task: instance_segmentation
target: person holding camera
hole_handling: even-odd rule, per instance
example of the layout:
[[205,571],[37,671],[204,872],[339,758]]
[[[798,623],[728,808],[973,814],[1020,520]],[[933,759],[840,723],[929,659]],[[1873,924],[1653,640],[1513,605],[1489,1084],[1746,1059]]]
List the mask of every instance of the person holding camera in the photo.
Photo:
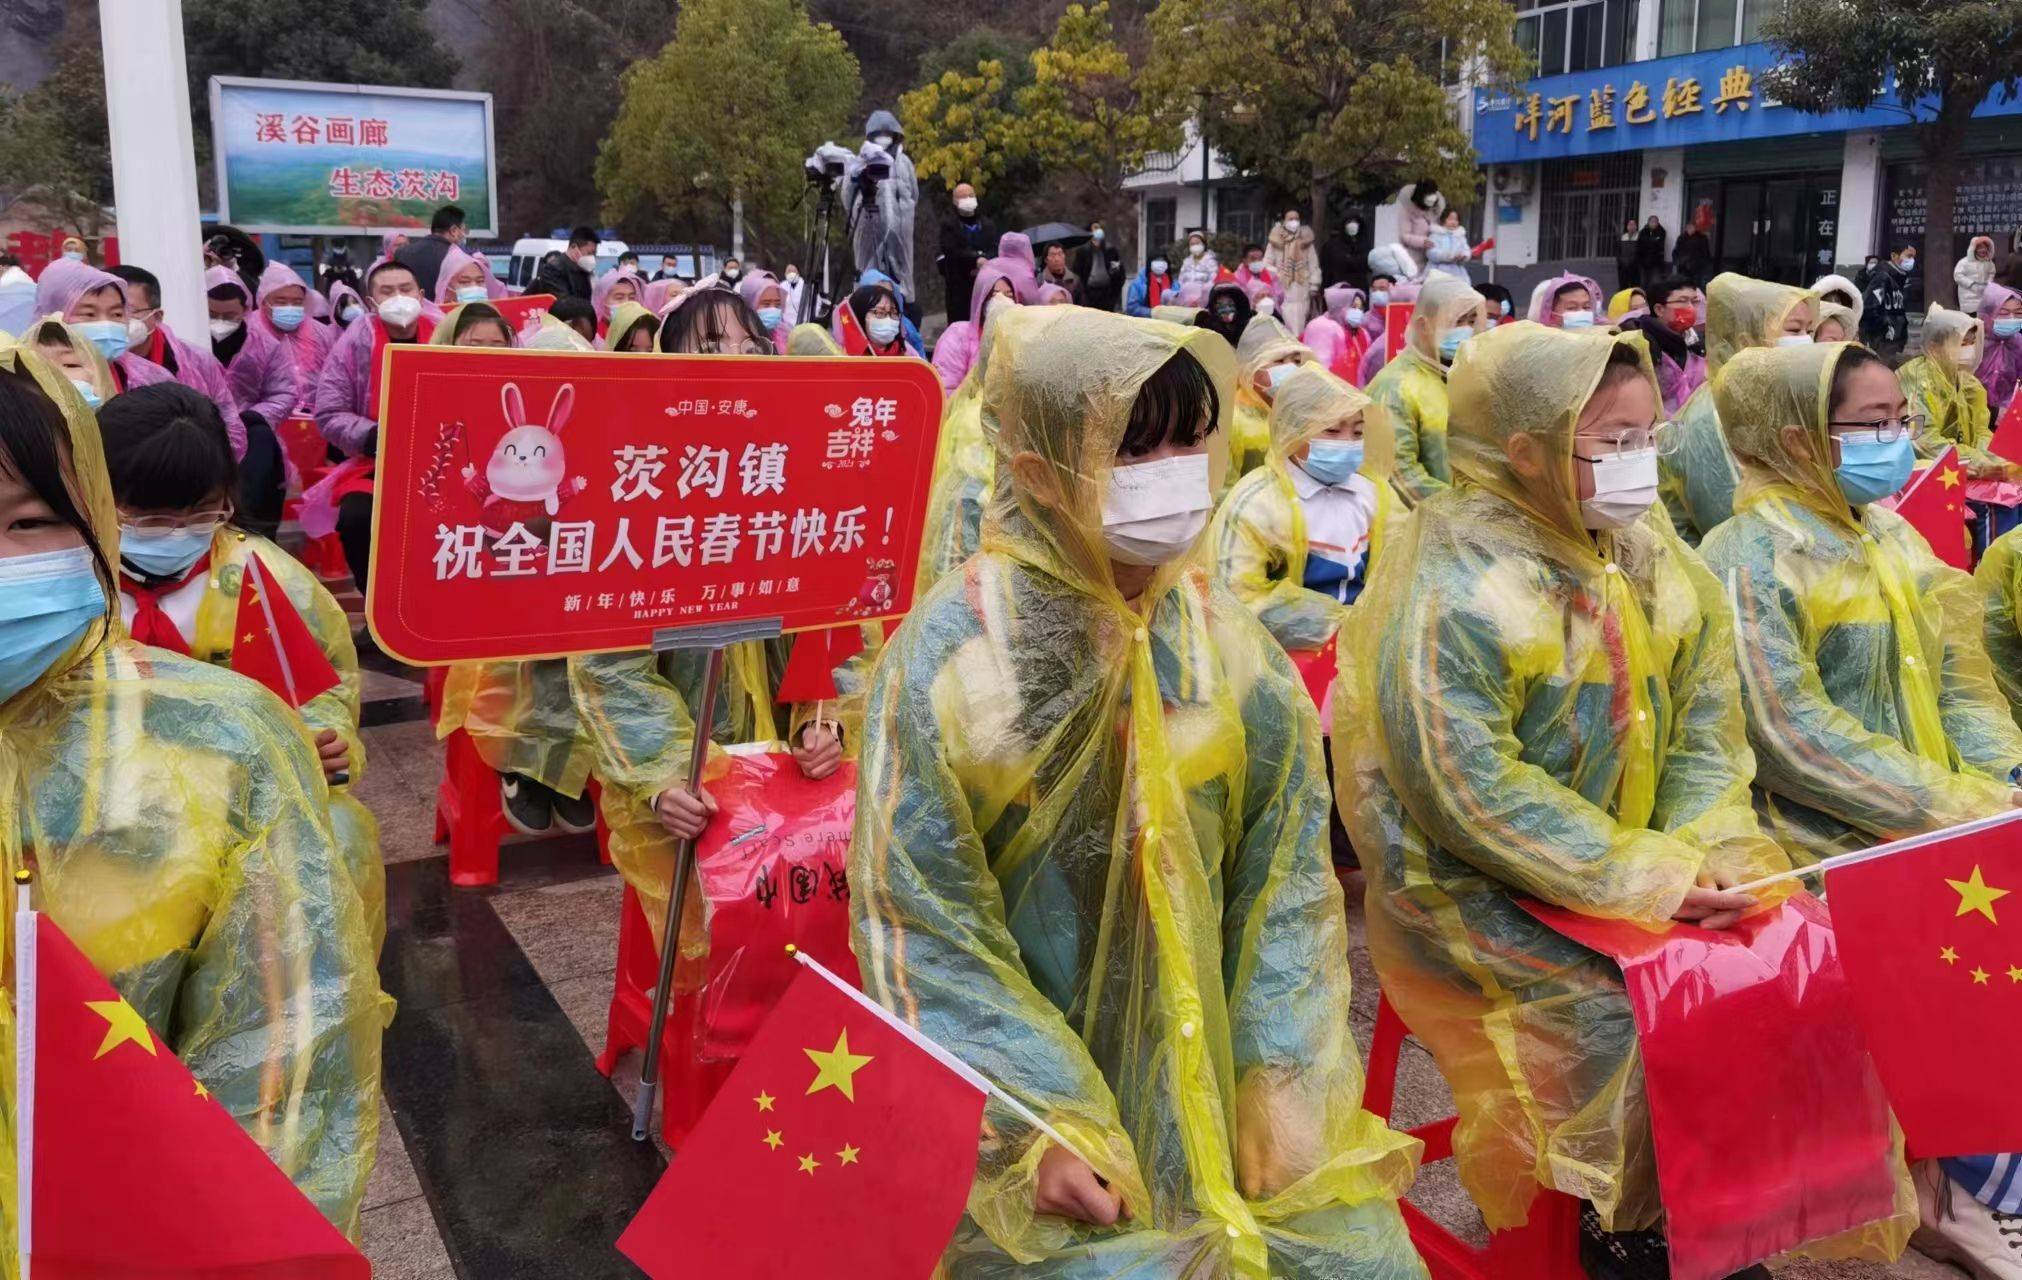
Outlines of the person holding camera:
[[866,140],[848,166],[844,177],[843,200],[854,226],[852,245],[858,276],[873,268],[892,278],[906,298],[916,296],[913,269],[913,235],[919,192],[913,161],[903,153],[903,130],[892,112],[881,109],[870,114],[865,130]]

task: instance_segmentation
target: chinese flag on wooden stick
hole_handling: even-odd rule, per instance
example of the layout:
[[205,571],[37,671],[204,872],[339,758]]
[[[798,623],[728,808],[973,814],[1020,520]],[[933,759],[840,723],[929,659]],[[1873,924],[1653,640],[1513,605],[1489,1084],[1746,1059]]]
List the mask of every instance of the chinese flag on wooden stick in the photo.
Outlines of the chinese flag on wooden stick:
[[338,674],[291,601],[256,555],[248,556],[240,592],[230,669],[263,684],[296,709],[340,683]]
[[860,627],[853,625],[837,627],[802,633],[796,636],[780,681],[776,701],[782,703],[809,703],[835,699],[839,697],[834,678],[834,670],[864,649]]
[[2022,463],[2022,393],[2013,395],[2001,414],[1992,437],[1988,445],[1988,451],[2008,461]]
[[864,330],[847,301],[836,304],[833,314],[840,345],[844,354],[850,356],[861,356],[869,353],[870,343]]
[[2022,1057],[2022,812],[1878,847],[1826,868],[1824,882],[1837,940],[1870,1050],[1914,1158],[2022,1150],[2022,1111],[2003,1065]]
[[20,1171],[18,1245],[24,1273],[34,1280],[98,1280],[119,1275],[164,1280],[369,1280],[370,1265],[222,1108],[48,917],[26,910],[15,915],[18,1030],[15,1068]]
[[1915,473],[1908,485],[1889,502],[1893,509],[1924,537],[1940,560],[1958,569],[1971,569],[1970,546],[1965,525],[1965,474],[1955,449],[1947,448],[1930,466]]
[[756,1280],[923,1280],[933,1272],[964,1211],[976,1163],[985,1090],[964,1068],[816,966],[799,973],[617,1247],[656,1280],[699,1280],[730,1276]]

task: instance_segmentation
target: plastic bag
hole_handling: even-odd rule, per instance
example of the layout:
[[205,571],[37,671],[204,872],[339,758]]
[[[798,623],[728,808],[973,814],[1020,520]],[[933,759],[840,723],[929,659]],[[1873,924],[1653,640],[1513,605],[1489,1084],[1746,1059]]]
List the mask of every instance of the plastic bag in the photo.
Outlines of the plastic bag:
[[703,1060],[734,1060],[740,1057],[799,969],[787,948],[792,945],[854,983],[859,972],[849,946],[848,851],[854,817],[856,769],[850,761],[819,782],[805,778],[788,752],[730,753],[722,773],[705,783],[720,812],[696,845],[696,867],[703,897],[709,944],[696,1030],[696,1055]]

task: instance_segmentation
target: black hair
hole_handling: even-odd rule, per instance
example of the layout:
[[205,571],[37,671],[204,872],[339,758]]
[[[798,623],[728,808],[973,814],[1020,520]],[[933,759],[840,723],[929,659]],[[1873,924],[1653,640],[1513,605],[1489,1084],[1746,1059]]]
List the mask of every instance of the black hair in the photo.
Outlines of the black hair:
[[1641,358],[1633,347],[1626,343],[1618,343],[1611,349],[1609,358],[1595,387],[1596,393],[1619,382],[1644,380],[1644,373]]
[[1390,273],[1382,272],[1378,272],[1371,275],[1370,280],[1370,287],[1374,288],[1376,280],[1386,280],[1390,281],[1392,285],[1396,285],[1396,277]]
[[1552,291],[1551,299],[1553,304],[1563,295],[1575,289],[1583,290],[1589,293],[1590,306],[1595,304],[1599,301],[1594,298],[1594,291],[1584,279],[1575,279],[1562,284]]
[[617,262],[621,265],[629,262],[635,264],[639,261],[639,256],[637,252],[629,249],[618,255]]
[[106,599],[108,612],[113,611],[118,582],[104,551],[67,478],[69,433],[61,410],[26,372],[0,373],[0,470],[20,481],[51,509],[57,520],[79,533],[89,550]]
[[206,291],[207,299],[222,301],[239,300],[250,309],[254,305],[246,296],[246,291],[238,285],[221,284]]
[[123,264],[109,268],[109,273],[125,282],[142,285],[148,292],[149,300],[148,305],[149,309],[160,307],[162,303],[161,287],[158,278],[148,270],[137,266]]
[[1245,255],[1252,251],[1261,253],[1265,252],[1265,247],[1257,243],[1250,243],[1245,245],[1243,251]]
[[20,265],[20,260],[16,255],[10,252],[0,252],[0,268],[16,267]]
[[496,324],[503,332],[509,345],[516,345],[516,335],[511,323],[494,307],[482,301],[458,306],[451,336],[452,343],[480,323]]
[[237,469],[225,423],[216,404],[200,392],[178,383],[168,382],[139,387],[110,398],[97,412],[114,498],[125,507],[146,510],[185,510],[216,494],[236,493]]
[[[1210,329],[1219,334],[1233,347],[1238,343],[1253,314],[1254,309],[1246,293],[1241,286],[1232,282],[1223,282],[1212,287],[1196,321],[1197,326]],[[1235,304],[1235,315],[1225,323],[1215,312],[1215,304],[1222,296],[1230,296]]]
[[657,337],[657,348],[664,353],[720,353],[730,321],[734,320],[743,327],[750,340],[763,345],[766,354],[775,350],[767,339],[767,330],[753,308],[736,292],[726,288],[706,288],[687,296],[662,320]]
[[614,332],[609,335],[607,343],[608,349],[614,351],[630,351],[629,339],[643,327],[650,336],[656,337],[661,323],[658,317],[649,312],[637,318],[621,332]]
[[586,224],[579,224],[570,230],[568,242],[570,246],[587,243],[593,245],[597,243],[599,238],[594,228]]
[[1696,289],[1696,285],[1687,277],[1676,275],[1657,279],[1644,293],[1653,306],[1667,305],[1671,294],[1681,289]]
[[395,259],[388,259],[378,263],[366,272],[362,282],[361,293],[369,295],[373,283],[380,274],[392,270],[404,271],[414,278],[418,289],[420,283],[418,273],[406,263]]
[[588,320],[595,323],[596,315],[593,304],[589,300],[573,296],[559,297],[549,308],[549,313],[559,321],[569,323],[578,320]]
[[1872,365],[1888,368],[1887,362],[1875,352],[1863,345],[1849,344],[1838,358],[1830,386],[1827,406],[1829,414],[1833,412],[1845,394],[1852,375],[1861,368]]
[[440,234],[467,223],[466,211],[454,204],[448,204],[438,209],[433,216],[431,222],[431,233]]
[[896,309],[899,305],[897,294],[893,287],[882,281],[860,286],[849,295],[848,305],[853,315],[860,321],[867,321],[871,312],[881,301],[889,299]]
[[1204,367],[1191,353],[1183,349],[1176,352],[1142,384],[1134,401],[1119,451],[1122,456],[1139,457],[1170,442],[1190,448],[1205,439],[1217,428],[1220,410],[1219,393]]
[[1492,304],[1496,304],[1494,311],[1500,313],[1502,303],[1513,303],[1513,296],[1507,288],[1495,282],[1485,282],[1474,286],[1476,292]]

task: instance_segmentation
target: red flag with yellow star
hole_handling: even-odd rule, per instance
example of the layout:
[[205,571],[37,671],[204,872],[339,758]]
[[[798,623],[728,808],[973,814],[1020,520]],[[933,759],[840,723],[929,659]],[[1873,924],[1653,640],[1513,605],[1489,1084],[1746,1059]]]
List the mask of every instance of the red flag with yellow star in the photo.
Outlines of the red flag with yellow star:
[[21,912],[16,947],[16,1076],[20,1253],[31,1280],[100,1280],[113,1276],[144,1276],[152,1280],[370,1280],[369,1263],[272,1162],[45,914]]
[[913,1031],[813,967],[804,966],[617,1246],[655,1280],[700,1280],[734,1276],[751,1280],[925,1280],[934,1269],[963,1214],[976,1164],[985,1092],[979,1078]]
[[299,612],[256,554],[247,557],[239,598],[230,669],[267,687],[297,709],[340,682],[337,672]]
[[1917,471],[1903,490],[1888,503],[1924,537],[1938,558],[1954,568],[1971,570],[1970,543],[1966,528],[1966,476],[1955,449],[1948,447],[1929,467]]
[[1988,451],[2011,462],[2022,462],[2022,393],[2013,394],[2001,413],[1995,430],[1987,446]]
[[1825,871],[1825,890],[1845,970],[1876,1066],[1914,1158],[2022,1150],[2022,1116],[2003,1066],[2022,1058],[2022,811],[1881,846]]

